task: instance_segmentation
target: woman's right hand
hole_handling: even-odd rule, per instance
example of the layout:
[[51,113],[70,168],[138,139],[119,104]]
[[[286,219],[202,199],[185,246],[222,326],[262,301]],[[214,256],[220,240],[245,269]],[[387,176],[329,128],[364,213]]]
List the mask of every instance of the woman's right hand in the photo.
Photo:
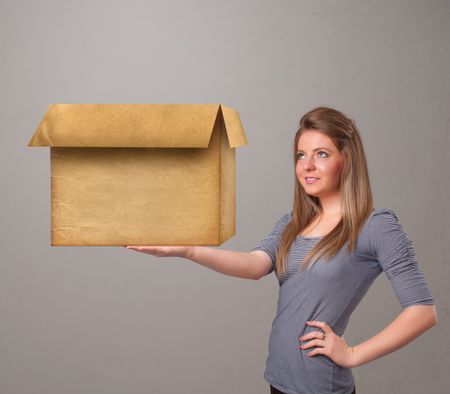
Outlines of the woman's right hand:
[[127,245],[126,248],[134,250],[139,252],[148,254],[153,255],[159,257],[168,257],[172,256],[186,258],[191,258],[192,254],[195,247],[193,246],[135,246]]
[[[229,250],[204,246],[133,246],[129,245],[124,247],[140,252],[160,257],[176,256],[188,259],[201,265],[223,274],[246,279],[254,279],[262,277],[264,273],[268,271],[272,264],[270,256],[266,253],[262,251],[256,251],[249,253]],[[264,255],[261,258],[260,254]]]

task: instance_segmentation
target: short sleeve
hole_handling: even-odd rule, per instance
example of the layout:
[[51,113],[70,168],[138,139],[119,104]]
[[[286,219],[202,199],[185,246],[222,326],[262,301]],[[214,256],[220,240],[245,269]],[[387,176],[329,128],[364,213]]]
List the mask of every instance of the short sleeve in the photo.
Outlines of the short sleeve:
[[292,216],[290,212],[281,217],[276,224],[272,232],[250,251],[261,250],[266,252],[270,257],[272,261],[272,268],[268,271],[266,275],[270,274],[275,270],[276,258],[281,237],[283,231],[286,226],[290,221]]
[[417,304],[424,304],[433,305],[434,301],[433,296],[422,271],[417,261],[415,251],[412,242],[399,222],[397,217],[393,210],[384,208],[374,212],[369,223],[369,229],[370,241],[374,255],[389,280],[400,303],[403,308]]

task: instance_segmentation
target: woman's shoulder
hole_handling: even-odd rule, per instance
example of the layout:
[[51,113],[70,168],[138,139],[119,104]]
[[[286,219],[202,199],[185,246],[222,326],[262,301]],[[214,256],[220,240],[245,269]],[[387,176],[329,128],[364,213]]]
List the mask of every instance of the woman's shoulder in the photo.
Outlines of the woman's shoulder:
[[394,244],[397,242],[401,242],[404,246],[410,242],[408,235],[394,210],[391,208],[384,207],[373,211],[369,221],[368,229],[370,242],[375,249],[383,245]]
[[278,222],[281,223],[285,224],[289,223],[292,219],[293,212],[294,211],[290,210],[287,212],[283,213],[281,217],[279,218]]
[[372,217],[380,216],[385,217],[393,217],[397,218],[397,216],[395,212],[392,208],[387,207],[383,207],[383,208],[376,209],[374,208],[372,213]]
[[277,224],[282,227],[284,227],[289,223],[291,222],[292,218],[292,210],[290,210],[282,215],[278,221],[278,223]]
[[393,209],[388,207],[382,207],[384,208],[374,209],[372,212],[368,220],[369,224],[371,228],[385,228],[388,224],[398,223],[399,220],[397,215]]

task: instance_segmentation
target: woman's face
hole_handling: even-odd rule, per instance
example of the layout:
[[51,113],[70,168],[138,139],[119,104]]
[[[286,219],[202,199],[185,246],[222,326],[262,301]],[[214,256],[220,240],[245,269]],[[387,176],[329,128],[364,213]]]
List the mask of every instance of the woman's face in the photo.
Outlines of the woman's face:
[[[321,198],[329,196],[339,192],[340,173],[343,165],[343,157],[329,137],[317,130],[309,129],[302,133],[298,141],[297,152],[296,175],[301,185],[307,194]],[[314,180],[308,180],[307,177],[318,178]]]

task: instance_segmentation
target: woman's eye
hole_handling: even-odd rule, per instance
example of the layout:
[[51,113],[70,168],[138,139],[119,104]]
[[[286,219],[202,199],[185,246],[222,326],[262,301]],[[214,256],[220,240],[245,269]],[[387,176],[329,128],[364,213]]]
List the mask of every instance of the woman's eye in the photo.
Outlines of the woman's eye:
[[[319,151],[318,153],[319,157],[324,158],[328,156],[327,152],[323,151]],[[303,153],[298,153],[297,158],[300,159],[302,158]],[[325,155],[320,155],[323,153]]]

